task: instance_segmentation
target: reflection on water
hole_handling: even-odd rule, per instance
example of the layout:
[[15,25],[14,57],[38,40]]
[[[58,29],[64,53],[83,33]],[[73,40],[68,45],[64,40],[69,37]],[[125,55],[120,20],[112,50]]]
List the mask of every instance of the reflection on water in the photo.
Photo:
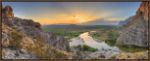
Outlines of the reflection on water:
[[114,50],[120,50],[116,47],[112,47],[107,44],[104,42],[98,42],[93,39],[89,34],[89,32],[84,32],[86,33],[82,33],[79,37],[83,40],[85,44],[91,47],[97,48],[97,49],[101,50],[105,49],[106,50],[108,49],[111,50],[109,49]]
[[[87,32],[80,34],[79,37],[73,38],[71,39],[70,46],[76,46],[85,44],[91,47],[96,48],[99,50],[95,52],[94,51],[91,55],[90,53],[90,56],[94,56],[93,57],[98,55],[95,54],[103,54],[107,57],[110,57],[116,54],[119,54],[120,51],[119,48],[118,48],[115,46],[110,46],[104,42],[103,41],[99,42],[94,40],[96,39],[94,39],[90,36],[89,32]],[[99,41],[100,41],[100,40],[99,39]]]

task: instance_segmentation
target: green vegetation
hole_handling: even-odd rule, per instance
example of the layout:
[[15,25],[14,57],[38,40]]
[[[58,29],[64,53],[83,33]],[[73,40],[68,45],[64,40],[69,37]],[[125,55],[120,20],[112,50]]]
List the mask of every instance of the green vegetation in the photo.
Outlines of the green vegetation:
[[116,58],[116,55],[113,56],[109,58],[114,59]]
[[99,33],[97,33],[92,35],[95,39],[99,39],[104,41],[108,39],[108,34],[107,36],[108,32],[106,31],[114,30],[118,28],[118,26],[107,26],[103,25],[105,26],[101,25],[95,25],[95,27],[83,28],[78,28],[80,29],[76,28],[75,29],[73,28],[67,28],[69,29],[62,28],[58,29],[60,28],[51,28],[43,27],[42,29],[46,32],[52,32],[58,35],[64,36],[65,38],[70,39],[76,37],[78,37],[81,33],[91,31],[92,30],[100,32],[99,31],[101,32]]
[[78,45],[80,46],[76,46],[82,51],[87,51],[94,52],[98,50],[97,48],[94,48],[87,45]]
[[65,34],[65,37],[68,39],[75,38],[73,37],[77,37],[83,32],[67,32],[69,33]]
[[91,36],[95,39],[101,40],[101,36],[102,38],[101,34],[97,33],[91,33]]
[[119,35],[117,31],[112,29],[113,30],[105,30],[107,29],[103,30],[105,29],[101,30],[101,32],[98,32],[91,34],[93,38],[97,39],[101,41],[105,41],[108,45],[113,46],[115,45],[116,41],[119,36]]
[[61,29],[50,29],[44,28],[42,29],[46,32],[52,32],[58,35],[65,35],[66,33],[66,31]]
[[84,32],[80,31],[67,31],[63,29],[48,29],[50,30],[46,29],[44,30],[47,32],[52,32],[56,34],[56,35],[60,35],[66,37],[64,38],[70,39],[76,37],[77,37],[82,33]]
[[121,45],[118,46],[120,50],[128,52],[135,52],[148,50],[148,48],[146,48],[135,46],[130,46],[124,45],[120,46]]
[[113,46],[115,45],[116,41],[119,36],[119,34],[115,31],[112,30],[108,32],[108,36],[109,38],[105,41],[108,45]]
[[97,26],[97,28],[91,29],[66,29],[68,30],[64,29],[54,29],[42,28],[47,32],[52,32],[56,34],[56,35],[60,35],[65,37],[66,39],[70,39],[76,37],[78,37],[81,33],[93,30],[97,31],[95,33],[91,33],[91,35],[92,37],[101,41],[105,41],[108,45],[113,46],[114,46],[119,35],[116,29],[119,27],[115,26],[111,27],[101,26]]

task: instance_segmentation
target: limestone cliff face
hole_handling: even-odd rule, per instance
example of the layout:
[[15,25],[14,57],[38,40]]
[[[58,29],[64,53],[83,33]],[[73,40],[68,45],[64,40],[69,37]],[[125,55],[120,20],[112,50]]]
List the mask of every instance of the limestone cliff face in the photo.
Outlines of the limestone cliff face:
[[48,33],[44,32],[41,28],[41,25],[39,23],[32,21],[34,20],[27,19],[23,19],[15,17],[14,18],[13,10],[11,6],[5,6],[7,7],[3,7],[2,19],[2,57],[5,59],[44,59],[61,58],[69,58],[70,56],[69,52],[68,54],[69,49],[69,45],[68,41],[63,38],[65,37],[59,36],[58,36],[52,33]]
[[116,44],[121,45],[132,45],[142,47],[148,47],[148,22],[149,18],[148,20],[148,14],[150,10],[148,8],[150,5],[150,3],[148,2],[142,2],[137,12],[136,11],[136,15],[133,16],[127,24],[125,24],[120,32],[120,37],[118,39]]
[[148,16],[150,9],[149,11],[149,7],[148,9],[150,3],[148,2],[143,2],[140,6],[140,7],[137,12],[137,15],[141,15],[144,16],[144,20],[147,20],[148,22]]

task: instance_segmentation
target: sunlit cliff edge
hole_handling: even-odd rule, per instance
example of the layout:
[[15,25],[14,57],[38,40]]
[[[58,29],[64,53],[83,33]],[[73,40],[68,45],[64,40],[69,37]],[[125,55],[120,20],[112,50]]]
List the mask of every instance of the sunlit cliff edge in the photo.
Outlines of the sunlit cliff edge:
[[120,32],[120,37],[118,39],[116,44],[121,45],[131,45],[141,47],[148,47],[148,23],[149,19],[148,18],[148,14],[150,10],[148,9],[150,5],[150,2],[142,2],[139,8],[136,13],[136,15],[132,16],[134,17],[129,18],[129,20],[127,24],[123,25],[123,26]]

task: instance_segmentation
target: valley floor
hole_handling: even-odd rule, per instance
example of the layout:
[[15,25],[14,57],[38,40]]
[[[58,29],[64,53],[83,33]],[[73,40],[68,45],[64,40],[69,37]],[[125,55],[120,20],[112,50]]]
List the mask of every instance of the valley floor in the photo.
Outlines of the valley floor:
[[[148,51],[132,52],[128,52],[120,50],[119,47],[115,46],[111,46],[109,45],[103,41],[95,39],[89,34],[92,32],[85,32],[81,34],[77,37],[70,39],[70,46],[74,52],[75,51],[77,53],[79,53],[79,55],[76,55],[80,57],[78,58],[85,59],[147,59],[148,57],[147,52],[148,54]],[[95,51],[90,50],[92,49],[85,48],[87,49],[83,48],[85,46],[89,46],[89,48],[98,49]]]

